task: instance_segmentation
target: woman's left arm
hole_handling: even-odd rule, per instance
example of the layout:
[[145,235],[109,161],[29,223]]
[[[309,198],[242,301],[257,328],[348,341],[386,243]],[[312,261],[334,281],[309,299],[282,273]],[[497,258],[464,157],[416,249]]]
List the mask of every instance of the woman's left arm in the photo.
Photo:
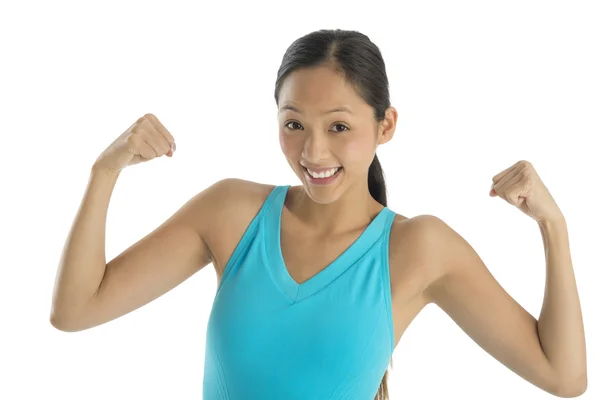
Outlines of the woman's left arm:
[[578,395],[582,394],[587,386],[586,350],[582,315],[570,253],[566,220],[561,220],[539,223],[544,243],[546,262],[546,282],[544,299],[537,325],[540,342],[549,361],[560,378],[572,387],[568,392]]
[[435,303],[442,309],[475,341],[485,350],[510,369],[531,383],[558,397],[577,397],[586,391],[587,383],[586,348],[581,310],[571,258],[566,221],[529,161],[520,161],[493,178],[491,196],[499,196],[537,221],[543,238],[546,261],[546,282],[544,300],[538,321],[513,299],[499,284],[467,241],[439,218],[431,216],[423,219],[430,245],[436,245],[439,251],[429,253],[440,268],[439,277],[429,285],[425,293],[428,302]]

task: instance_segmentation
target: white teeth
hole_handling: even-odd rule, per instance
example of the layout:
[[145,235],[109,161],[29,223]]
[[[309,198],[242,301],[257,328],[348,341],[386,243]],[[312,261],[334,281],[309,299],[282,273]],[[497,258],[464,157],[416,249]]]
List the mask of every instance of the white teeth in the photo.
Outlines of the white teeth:
[[329,170],[319,173],[315,173],[315,172],[308,169],[307,170],[312,177],[317,178],[326,178],[331,176],[335,174],[341,167],[336,167],[338,168],[333,168]]

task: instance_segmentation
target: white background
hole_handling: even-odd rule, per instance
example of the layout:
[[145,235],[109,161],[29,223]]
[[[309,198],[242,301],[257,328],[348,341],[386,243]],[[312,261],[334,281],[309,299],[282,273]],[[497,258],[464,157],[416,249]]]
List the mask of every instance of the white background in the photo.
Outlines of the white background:
[[[469,241],[504,288],[537,318],[544,295],[545,263],[542,239],[536,222],[500,198],[487,196],[494,175],[522,159],[531,161],[566,216],[574,266],[584,314],[588,355],[589,387],[583,398],[598,398],[599,327],[597,314],[599,225],[598,204],[600,109],[600,13],[596,2],[505,1],[501,2],[457,1],[372,2],[242,2],[202,5],[198,2],[3,2],[0,8],[0,56],[1,184],[0,399],[201,399],[206,325],[216,288],[216,275],[211,265],[155,301],[110,323],[77,333],[58,332],[49,322],[52,291],[61,250],[82,197],[93,161],[110,142],[144,113],[153,112],[176,137],[177,150],[173,158],[166,157],[126,169],[117,182],[108,211],[106,253],[108,261],[160,224],[192,196],[219,179],[235,177],[273,184],[299,184],[279,148],[276,109],[273,95],[276,73],[286,48],[299,36],[321,28],[356,29],[368,35],[382,50],[389,78],[392,102],[400,114],[394,140],[379,147],[378,154],[386,175],[390,209],[407,216],[436,214]],[[462,399],[555,398],[523,380],[483,351],[441,309],[428,305],[408,328],[394,353],[390,377],[391,399],[458,398]]]

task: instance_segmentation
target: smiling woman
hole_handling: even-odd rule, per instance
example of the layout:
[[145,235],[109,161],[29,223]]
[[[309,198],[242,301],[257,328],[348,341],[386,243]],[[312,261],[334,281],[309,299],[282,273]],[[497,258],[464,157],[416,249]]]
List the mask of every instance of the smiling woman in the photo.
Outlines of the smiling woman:
[[[245,259],[226,266],[209,323],[204,396],[217,399],[219,391],[226,390],[234,399],[243,392],[250,398],[326,398],[331,399],[362,398],[388,398],[387,369],[395,344],[392,319],[389,271],[380,256],[387,253],[387,240],[378,240],[389,233],[396,214],[388,209],[382,170],[375,154],[377,146],[388,142],[393,136],[398,112],[390,105],[385,67],[378,49],[367,36],[356,31],[320,30],[306,35],[292,43],[284,55],[276,80],[275,99],[278,106],[279,136],[281,148],[290,166],[304,185],[300,187],[279,186],[271,189],[256,202],[260,211],[252,221],[258,225],[246,238],[254,237],[253,244],[243,252],[250,252],[263,241],[269,260],[251,262]],[[259,304],[249,294],[242,304],[235,301],[243,290],[230,287],[233,274],[242,269],[248,273],[252,264],[274,264],[268,268],[285,296],[262,291]],[[229,319],[236,313],[255,315],[270,332]],[[234,330],[247,332],[244,338],[221,341],[221,337],[231,337]],[[265,307],[283,310],[272,317],[264,316]],[[252,373],[238,371],[238,365],[253,365]],[[266,337],[286,343],[286,347],[274,346]],[[236,286],[244,285],[236,275]],[[254,343],[251,350],[247,345],[249,340]]]
[[267,185],[235,178],[222,179],[196,194],[160,226],[107,263],[104,255],[106,216],[111,193],[123,168],[164,156],[174,157],[175,139],[154,114],[145,114],[114,140],[94,162],[82,203],[65,244],[56,278],[50,323],[61,331],[80,331],[108,322],[155,300],[212,262],[217,274],[217,289],[208,321],[202,392],[206,400],[270,399],[389,400],[387,377],[393,352],[408,325],[428,303],[439,305],[478,345],[525,380],[550,393],[567,398],[583,393],[587,386],[587,365],[581,312],[570,257],[565,219],[530,163],[522,160],[494,176],[492,192],[537,221],[543,236],[548,270],[543,309],[538,321],[507,294],[486,268],[476,252],[459,234],[438,218],[427,214],[408,218],[391,210],[387,203],[386,184],[376,152],[379,145],[388,143],[394,136],[398,114],[390,102],[385,64],[377,46],[362,32],[335,29],[314,31],[294,41],[284,54],[275,85],[280,148],[301,185]]

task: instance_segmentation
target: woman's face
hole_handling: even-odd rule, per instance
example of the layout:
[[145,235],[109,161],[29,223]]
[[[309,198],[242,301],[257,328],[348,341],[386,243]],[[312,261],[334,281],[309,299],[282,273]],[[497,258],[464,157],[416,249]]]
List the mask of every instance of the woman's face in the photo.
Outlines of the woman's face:
[[[377,146],[388,141],[393,134],[393,126],[389,129],[389,117],[382,126],[375,121],[373,108],[363,101],[349,85],[330,67],[321,66],[314,68],[296,70],[287,77],[280,90],[278,119],[280,146],[289,164],[302,182],[306,191],[312,199],[320,203],[330,203],[349,187],[356,187],[367,190],[368,169],[373,160]],[[309,168],[342,167],[328,183],[312,180],[304,166]],[[346,110],[329,111],[346,107]],[[395,122],[395,111],[391,119]]]

